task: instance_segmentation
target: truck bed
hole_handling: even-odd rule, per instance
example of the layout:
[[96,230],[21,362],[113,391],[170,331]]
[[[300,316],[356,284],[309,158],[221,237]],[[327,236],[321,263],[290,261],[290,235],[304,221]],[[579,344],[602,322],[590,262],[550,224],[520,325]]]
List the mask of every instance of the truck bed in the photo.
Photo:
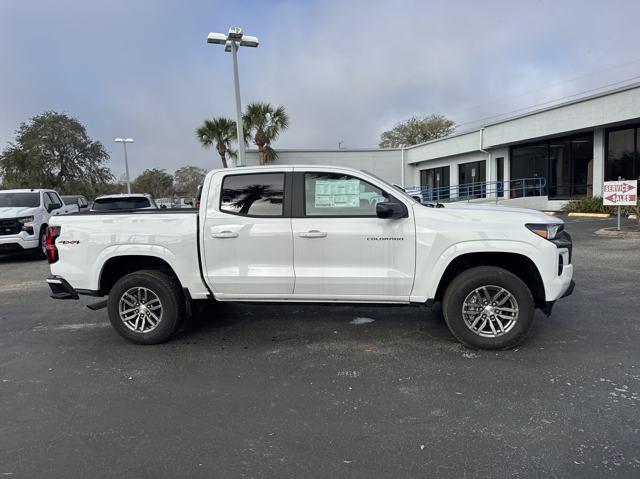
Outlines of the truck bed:
[[160,209],[156,210],[143,210],[79,213],[74,215],[55,217],[50,224],[61,227],[61,233],[57,243],[60,261],[51,265],[52,274],[64,276],[74,288],[91,292],[99,290],[101,273],[105,264],[112,258],[127,256],[154,256],[167,262],[175,272],[183,286],[189,290],[192,297],[206,297],[207,291],[200,274],[198,235],[198,211],[194,209]]

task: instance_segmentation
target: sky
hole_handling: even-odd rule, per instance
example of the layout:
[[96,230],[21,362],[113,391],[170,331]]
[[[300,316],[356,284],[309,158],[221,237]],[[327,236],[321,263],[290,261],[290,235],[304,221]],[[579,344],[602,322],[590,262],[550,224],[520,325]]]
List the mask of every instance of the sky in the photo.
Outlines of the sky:
[[443,114],[457,123],[460,132],[505,114],[585,92],[591,93],[640,80],[640,53],[637,36],[640,2],[633,0],[588,1],[542,0],[433,1],[355,0],[332,1],[98,0],[0,0],[0,148],[4,149],[20,123],[48,109],[70,114],[85,124],[91,137],[102,142],[111,153],[110,166],[118,178],[124,171],[123,153],[113,139],[124,135],[136,139],[128,149],[132,176],[154,166],[172,172],[187,164],[209,169],[221,166],[216,151],[201,148],[194,131],[206,117],[222,116],[235,117],[231,56],[222,47],[205,43],[208,32],[225,32],[234,24],[260,39],[260,47],[239,49],[239,64],[242,102],[263,101],[286,107],[291,125],[273,145],[277,148],[337,148],[339,142],[346,148],[376,147],[381,133],[411,115]]

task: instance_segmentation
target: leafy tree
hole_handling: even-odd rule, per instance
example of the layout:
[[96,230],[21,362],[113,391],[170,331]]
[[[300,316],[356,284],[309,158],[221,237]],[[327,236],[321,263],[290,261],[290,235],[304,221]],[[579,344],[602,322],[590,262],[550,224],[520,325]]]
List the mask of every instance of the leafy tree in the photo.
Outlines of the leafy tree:
[[52,111],[47,111],[21,124],[16,132],[15,142],[9,144],[0,156],[0,174],[3,178],[3,186],[18,188],[53,188],[64,194],[82,194],[90,196],[115,180],[107,165],[109,155],[103,145],[89,137],[84,126],[76,119],[65,114]]
[[135,179],[132,185],[132,191],[139,193],[150,193],[153,197],[158,198],[165,197],[173,195],[173,177],[163,169],[154,168],[152,169],[147,169]]
[[455,131],[455,123],[442,115],[434,114],[429,116],[421,117],[414,116],[405,121],[396,124],[392,129],[381,134],[379,145],[382,148],[396,148],[402,145],[409,146],[418,144],[450,135]]
[[237,137],[236,122],[230,119],[222,117],[217,117],[210,120],[204,120],[203,125],[196,129],[196,134],[203,147],[208,148],[214,146],[219,154],[224,168],[228,168],[227,159],[227,153],[234,157],[236,153],[231,150],[231,144]]
[[271,147],[271,143],[276,140],[280,133],[289,127],[289,118],[283,106],[274,107],[268,103],[252,103],[247,105],[243,118],[245,137],[245,143],[252,137],[253,141],[258,148],[258,152],[260,165],[268,164],[277,158],[275,150]]
[[190,196],[195,196],[198,186],[202,184],[207,172],[206,170],[195,166],[184,166],[176,171],[174,175],[174,189],[176,193],[182,194]]

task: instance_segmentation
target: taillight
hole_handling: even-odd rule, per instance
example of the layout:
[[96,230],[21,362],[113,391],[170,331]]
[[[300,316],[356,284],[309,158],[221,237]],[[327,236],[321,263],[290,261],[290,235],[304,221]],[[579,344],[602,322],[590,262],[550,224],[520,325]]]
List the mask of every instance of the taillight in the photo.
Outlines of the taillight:
[[197,209],[201,208],[200,207],[200,202],[198,199],[195,203],[195,204],[194,208]]
[[59,257],[57,248],[55,244],[56,239],[60,236],[61,228],[60,226],[49,226],[46,231],[45,242],[47,257],[49,263],[54,263],[58,261]]

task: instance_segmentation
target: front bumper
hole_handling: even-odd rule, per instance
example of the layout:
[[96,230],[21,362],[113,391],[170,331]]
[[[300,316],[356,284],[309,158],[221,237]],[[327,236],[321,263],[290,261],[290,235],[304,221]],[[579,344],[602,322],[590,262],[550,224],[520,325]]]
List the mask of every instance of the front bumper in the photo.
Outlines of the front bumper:
[[52,293],[50,296],[54,299],[78,299],[79,297],[78,293],[64,278],[57,276],[52,276],[45,279],[50,288]]
[[573,280],[571,280],[568,288],[562,296],[561,298],[564,298],[569,296],[572,294],[575,287],[575,281]]
[[[546,314],[547,317],[551,315],[554,306],[556,302],[556,300],[552,301],[547,301],[542,311]],[[575,287],[575,281],[571,279],[569,285],[565,291],[559,299],[561,299],[569,296],[572,294]]]
[[21,233],[17,235],[4,235],[0,236],[0,252],[11,252],[29,250],[39,247],[39,238],[26,235]]

